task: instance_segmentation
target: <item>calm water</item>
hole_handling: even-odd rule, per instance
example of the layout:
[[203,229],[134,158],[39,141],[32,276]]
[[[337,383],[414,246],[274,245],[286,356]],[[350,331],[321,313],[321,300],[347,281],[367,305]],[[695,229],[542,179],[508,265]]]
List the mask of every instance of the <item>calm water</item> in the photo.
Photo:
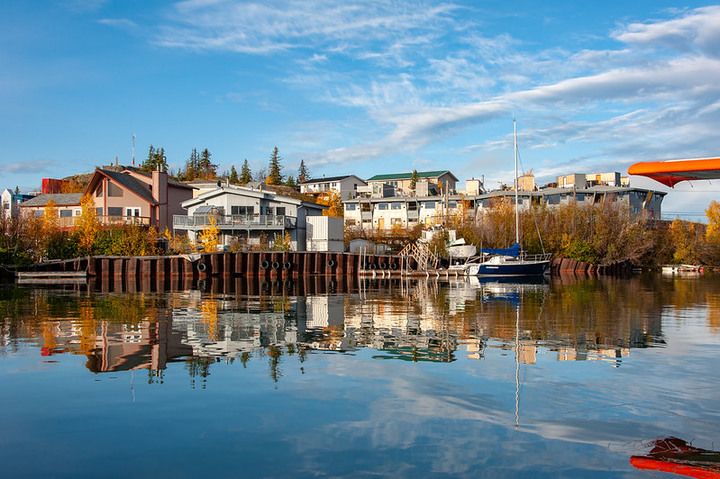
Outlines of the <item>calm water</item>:
[[51,289],[6,287],[0,290],[0,425],[0,477],[679,477],[632,467],[629,457],[648,453],[654,439],[673,435],[703,449],[720,450],[720,278],[707,275],[701,278],[556,278],[545,284],[377,280],[348,289],[331,282],[248,284],[244,282],[199,285],[200,290],[103,293],[90,286]]

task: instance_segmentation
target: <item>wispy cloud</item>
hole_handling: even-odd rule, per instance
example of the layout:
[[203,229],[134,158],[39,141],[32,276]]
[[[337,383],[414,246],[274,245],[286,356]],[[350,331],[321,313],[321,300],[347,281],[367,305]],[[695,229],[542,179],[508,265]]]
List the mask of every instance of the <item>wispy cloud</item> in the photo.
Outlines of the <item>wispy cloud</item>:
[[[457,8],[450,4],[430,5],[423,2],[397,2],[374,0],[358,3],[341,3],[324,0],[293,0],[252,3],[223,0],[203,1],[190,0],[177,3],[172,24],[163,26],[156,42],[163,46],[212,51],[225,51],[260,54],[310,47],[326,52],[351,52],[358,57],[376,54],[384,57],[417,43],[419,35],[409,35],[412,31],[424,35],[431,31],[441,31],[446,15]],[[368,48],[373,43],[376,48]]]
[[[422,150],[468,130],[517,113],[533,119],[522,133],[527,150],[532,148],[543,161],[542,151],[554,152],[538,171],[555,172],[555,165],[599,166],[646,158],[708,154],[717,145],[711,129],[720,119],[720,5],[665,13],[665,19],[619,25],[606,35],[606,40],[618,42],[617,48],[568,50],[568,45],[535,52],[507,33],[489,35],[463,17],[463,8],[451,3],[397,2],[378,0],[354,4],[315,0],[290,0],[261,3],[240,3],[227,0],[187,0],[176,4],[170,22],[159,27],[158,45],[208,52],[234,52],[271,57],[289,51],[301,51],[284,82],[316,102],[324,102],[369,126],[363,134],[346,135],[343,146],[301,155],[316,165],[345,164],[406,154],[420,159]],[[466,155],[469,163],[508,145],[508,138],[501,136],[448,154]],[[579,153],[573,146],[584,145],[584,153]]]
[[52,167],[56,166],[56,162],[49,160],[35,160],[31,161],[13,162],[0,164],[0,171],[8,173],[34,174],[49,171]]
[[105,18],[97,21],[102,24],[126,30],[134,30],[138,28],[138,24],[129,19],[123,18]]

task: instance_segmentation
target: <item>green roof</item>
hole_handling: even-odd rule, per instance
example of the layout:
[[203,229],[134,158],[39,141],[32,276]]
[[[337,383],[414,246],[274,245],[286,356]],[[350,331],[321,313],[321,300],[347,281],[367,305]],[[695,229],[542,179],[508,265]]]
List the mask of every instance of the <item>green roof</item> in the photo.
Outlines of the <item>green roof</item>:
[[[368,182],[375,181],[398,180],[411,179],[412,175],[412,171],[407,173],[387,174],[375,175],[367,180]],[[457,177],[456,179],[449,170],[440,170],[436,171],[417,172],[418,177],[422,179],[431,178],[437,178],[447,173],[451,175],[457,182]]]

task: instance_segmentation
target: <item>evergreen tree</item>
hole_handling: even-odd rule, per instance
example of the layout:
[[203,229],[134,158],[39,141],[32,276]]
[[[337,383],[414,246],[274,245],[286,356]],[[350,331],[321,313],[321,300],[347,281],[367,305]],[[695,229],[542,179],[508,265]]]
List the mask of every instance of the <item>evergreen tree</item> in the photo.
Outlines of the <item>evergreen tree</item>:
[[266,180],[265,180],[267,184],[274,185],[281,185],[283,182],[283,177],[281,173],[282,167],[279,163],[283,160],[278,154],[278,149],[276,146],[271,154],[269,166],[269,172]]
[[158,170],[165,172],[167,171],[167,159],[164,153],[164,148],[155,149],[153,145],[150,145],[149,149],[148,156],[140,166],[140,170],[147,173]]
[[193,148],[191,152],[190,158],[186,161],[186,171],[184,176],[188,180],[192,180],[196,179],[200,177],[200,171],[199,164],[200,158],[196,148]]
[[238,175],[234,165],[232,165],[229,177],[229,182],[233,184],[237,184],[239,181]]
[[295,181],[292,175],[289,175],[286,181],[285,182],[285,186],[289,187],[294,188],[297,186]]
[[303,183],[309,180],[310,179],[309,174],[310,176],[309,171],[305,164],[303,159],[301,159],[298,175],[298,183]]
[[201,153],[198,164],[201,177],[206,179],[215,178],[217,174],[216,171],[217,165],[212,163],[210,159],[212,155],[206,147]]
[[239,178],[239,182],[240,184],[244,184],[248,183],[253,180],[252,179],[252,174],[247,159],[245,159],[243,165],[241,169],[241,173]]
[[414,191],[416,188],[417,181],[419,180],[419,176],[417,170],[413,170],[411,178],[409,188]]

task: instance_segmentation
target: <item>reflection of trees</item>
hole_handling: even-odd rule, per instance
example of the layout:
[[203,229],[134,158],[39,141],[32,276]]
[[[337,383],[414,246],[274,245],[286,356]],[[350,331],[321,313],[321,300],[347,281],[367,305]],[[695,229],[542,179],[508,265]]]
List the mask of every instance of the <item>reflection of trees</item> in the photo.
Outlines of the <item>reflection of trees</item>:
[[681,322],[686,320],[688,307],[707,310],[707,325],[719,332],[720,325],[720,298],[717,294],[720,279],[709,275],[699,280],[645,276],[630,279],[557,277],[548,285],[537,285],[516,290],[506,285],[471,284],[463,279],[455,281],[380,279],[364,283],[358,294],[307,297],[210,295],[195,291],[159,294],[126,294],[96,295],[71,291],[61,292],[39,289],[6,288],[0,292],[1,355],[29,347],[42,348],[42,354],[86,354],[89,370],[96,372],[147,368],[151,383],[161,383],[165,362],[182,357],[194,385],[198,377],[205,386],[212,363],[238,358],[245,368],[255,358],[267,362],[269,376],[276,382],[294,365],[302,370],[306,357],[314,350],[346,351],[364,347],[382,351],[381,357],[412,360],[454,361],[458,347],[466,346],[469,357],[481,358],[489,340],[514,345],[516,333],[516,307],[520,307],[519,337],[528,348],[541,345],[571,359],[585,357],[588,352],[662,345],[661,319],[669,317]]

